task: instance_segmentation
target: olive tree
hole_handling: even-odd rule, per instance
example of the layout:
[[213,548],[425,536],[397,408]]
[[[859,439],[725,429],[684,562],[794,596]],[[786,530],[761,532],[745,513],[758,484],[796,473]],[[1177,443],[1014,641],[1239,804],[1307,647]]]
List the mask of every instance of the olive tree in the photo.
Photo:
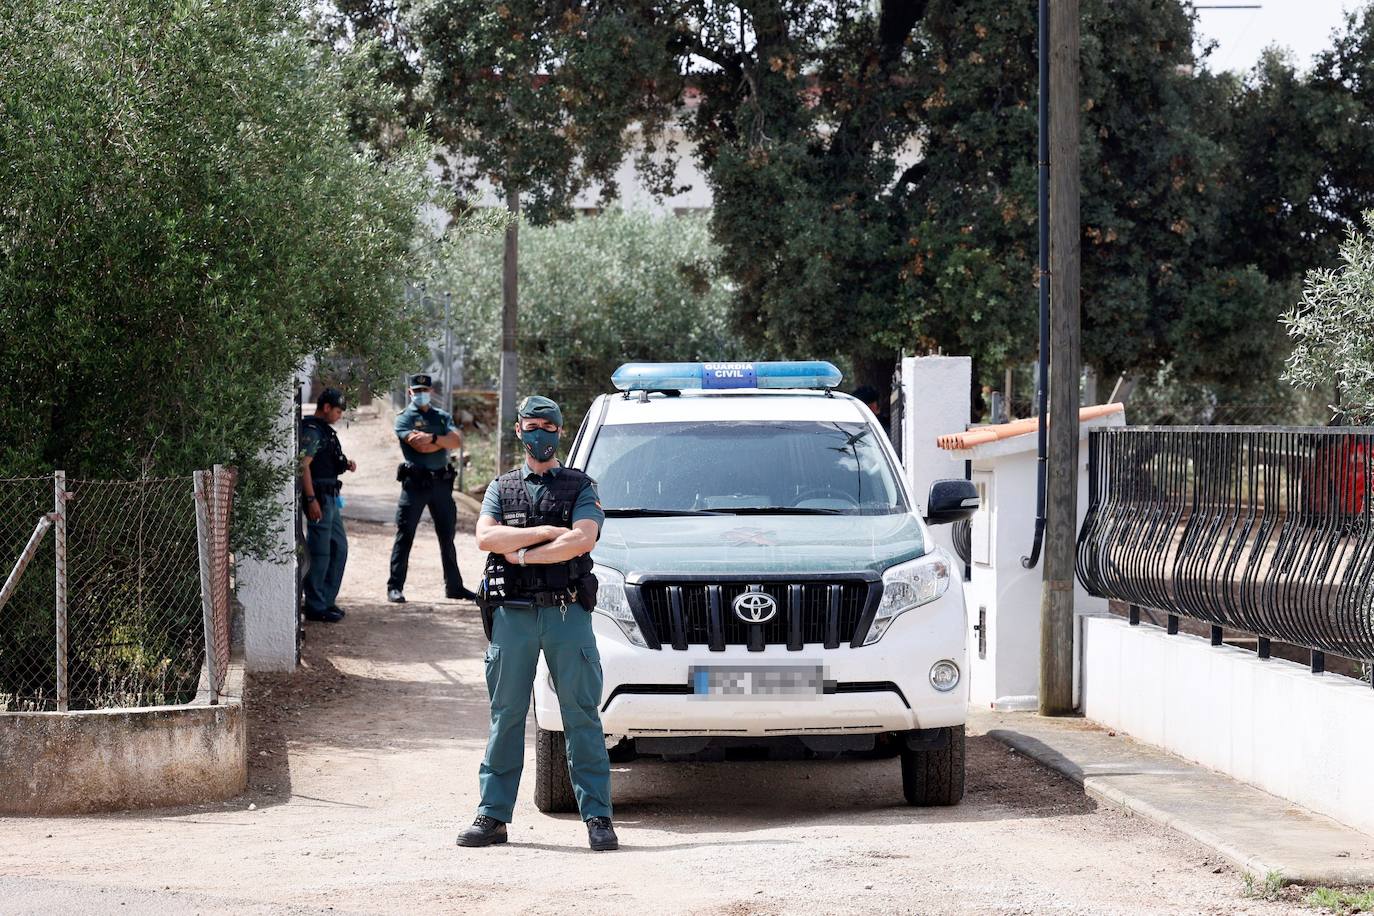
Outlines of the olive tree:
[[1334,389],[1333,411],[1354,423],[1374,422],[1374,210],[1364,213],[1365,231],[1350,230],[1340,249],[1337,267],[1309,271],[1300,303],[1282,320],[1295,344],[1287,365],[1286,377],[1301,387]]
[[216,463],[239,465],[246,546],[252,546],[255,514],[266,502],[275,471],[259,457],[271,440],[285,385],[304,355],[332,349],[366,364],[375,377],[389,377],[409,356],[414,325],[401,298],[403,278],[411,272],[418,211],[430,193],[423,168],[430,152],[414,144],[383,163],[350,139],[348,115],[356,106],[357,63],[309,42],[297,8],[281,0],[12,0],[0,28],[0,476],[65,471],[75,478],[181,474]]
[[[519,345],[521,394],[542,393],[558,399],[571,426],[578,424],[594,395],[610,390],[610,375],[620,363],[633,360],[686,360],[739,358],[749,350],[729,332],[730,286],[722,274],[705,216],[664,216],[612,210],[601,215],[542,226],[523,226],[519,267],[523,301]],[[425,271],[430,289],[452,290],[454,336],[466,349],[465,375],[470,383],[493,384],[499,372],[501,297],[500,238],[488,235],[470,244],[446,245]]]

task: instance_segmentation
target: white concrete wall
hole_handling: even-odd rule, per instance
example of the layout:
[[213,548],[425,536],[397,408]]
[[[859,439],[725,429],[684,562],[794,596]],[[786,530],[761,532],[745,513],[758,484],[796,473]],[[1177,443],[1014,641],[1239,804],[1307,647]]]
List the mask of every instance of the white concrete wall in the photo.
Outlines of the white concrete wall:
[[249,671],[290,671],[295,668],[297,615],[296,605],[295,480],[298,418],[294,398],[297,380],[293,380],[284,391],[274,437],[277,447],[266,451],[267,460],[292,469],[278,493],[278,510],[274,518],[272,554],[264,560],[244,558],[238,562],[236,570],[237,595],[244,611],[244,661]]
[[1374,756],[1374,690],[1367,684],[1332,674],[1312,675],[1306,666],[1278,659],[1260,660],[1252,652],[1228,646],[1214,647],[1207,640],[1182,634],[1169,636],[1161,628],[1145,625],[1132,627],[1119,617],[1084,620],[1083,711],[1088,718],[1231,776],[1374,835],[1374,782],[1369,768]]
[[[901,374],[904,397],[903,430],[903,462],[911,492],[924,517],[930,485],[934,480],[944,478],[961,478],[965,476],[964,457],[937,447],[936,438],[941,435],[965,430],[970,422],[970,408],[972,360],[968,357],[907,357],[902,360]],[[946,537],[940,541],[948,547],[947,528],[943,528]]]

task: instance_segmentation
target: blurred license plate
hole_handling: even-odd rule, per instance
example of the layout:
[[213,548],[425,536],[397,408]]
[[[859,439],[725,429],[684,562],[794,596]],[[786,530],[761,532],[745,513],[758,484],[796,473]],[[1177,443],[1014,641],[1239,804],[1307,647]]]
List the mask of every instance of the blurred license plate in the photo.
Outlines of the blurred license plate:
[[702,697],[738,697],[761,698],[774,697],[791,698],[820,696],[825,691],[825,670],[822,664],[794,664],[761,666],[693,666],[690,670],[692,694]]

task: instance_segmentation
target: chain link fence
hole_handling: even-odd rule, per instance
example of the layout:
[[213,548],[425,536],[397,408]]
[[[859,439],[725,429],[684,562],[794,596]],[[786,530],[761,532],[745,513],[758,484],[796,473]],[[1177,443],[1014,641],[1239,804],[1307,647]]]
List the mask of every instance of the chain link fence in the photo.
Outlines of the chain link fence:
[[4,600],[0,605],[0,707],[6,711],[54,709],[56,704],[55,539],[53,531],[54,477],[0,479],[0,575],[5,575]]
[[0,596],[0,708],[9,711],[57,711],[191,703],[204,688],[216,699],[222,690],[229,659],[231,592],[228,538],[235,473],[218,469],[187,477],[126,481],[68,480],[61,472],[46,478],[0,479],[0,575],[5,577]]

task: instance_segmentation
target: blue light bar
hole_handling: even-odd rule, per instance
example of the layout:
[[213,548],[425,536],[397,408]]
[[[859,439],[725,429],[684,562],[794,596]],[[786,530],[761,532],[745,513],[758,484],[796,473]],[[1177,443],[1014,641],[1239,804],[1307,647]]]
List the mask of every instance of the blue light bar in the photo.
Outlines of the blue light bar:
[[627,363],[618,368],[611,378],[615,388],[624,392],[703,389],[837,389],[842,381],[842,373],[829,361],[779,361],[774,362],[658,363]]

